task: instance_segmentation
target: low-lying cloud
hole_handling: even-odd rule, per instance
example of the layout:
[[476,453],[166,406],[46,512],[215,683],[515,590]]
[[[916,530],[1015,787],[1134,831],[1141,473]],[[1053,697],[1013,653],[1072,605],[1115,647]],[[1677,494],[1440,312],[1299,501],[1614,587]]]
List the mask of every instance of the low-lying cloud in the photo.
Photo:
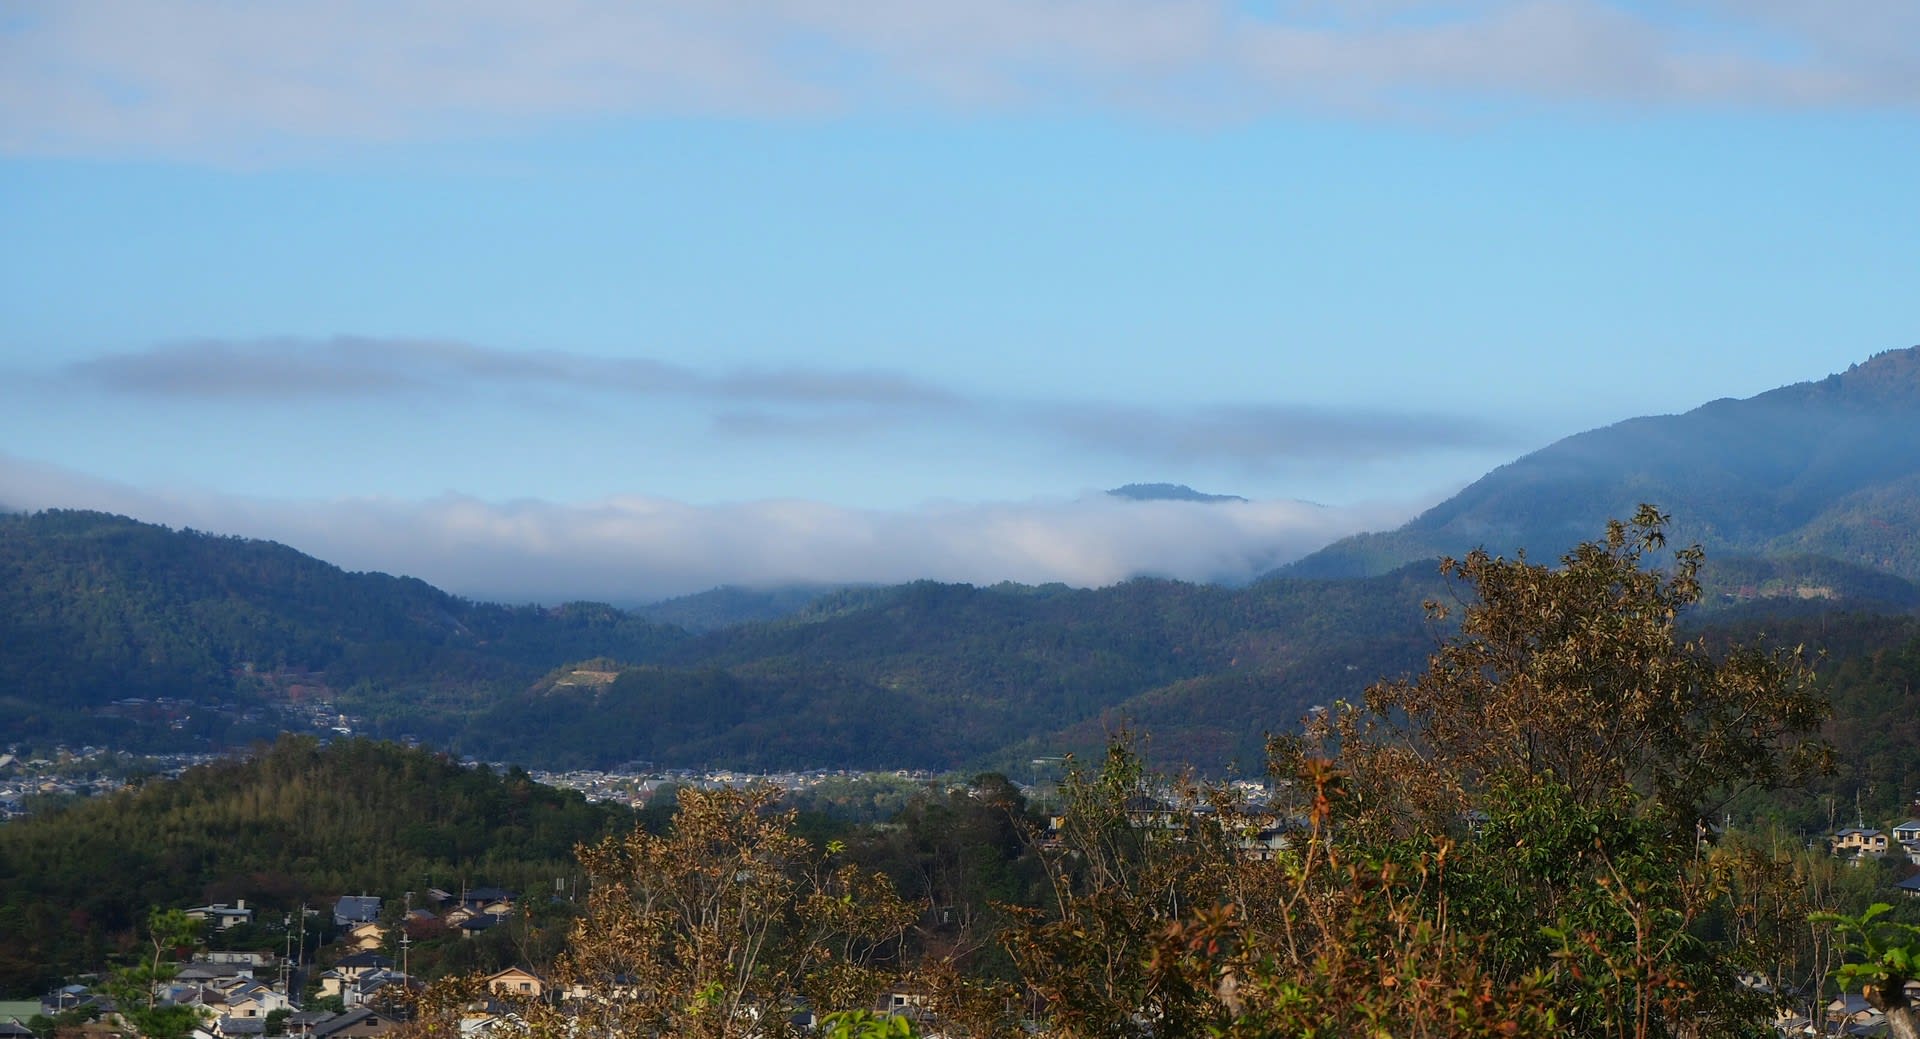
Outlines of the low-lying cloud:
[[1413,513],[1416,502],[1337,509],[1290,501],[1231,503],[1127,502],[1094,492],[1076,500],[932,504],[905,510],[863,510],[792,499],[700,507],[660,498],[620,497],[572,505],[540,501],[491,502],[457,495],[418,500],[274,501],[202,492],[127,487],[0,455],[0,502],[17,509],[86,508],[125,514],[150,522],[279,541],[346,568],[415,576],[456,593],[489,600],[554,602],[579,598],[634,604],[729,584],[894,583],[923,578],[979,584],[1007,581],[1102,586],[1144,574],[1198,581],[1243,579],[1298,557],[1344,534],[1394,525]]
[[410,0],[256,3],[239,0],[178,0],[130,5],[95,0],[13,7],[0,22],[0,150],[35,153],[127,152],[222,158],[295,142],[486,134],[538,121],[603,116],[739,116],[780,118],[868,112],[1016,110],[1115,112],[1211,120],[1286,110],[1403,113],[1485,101],[1800,108],[1920,107],[1920,10],[1908,0],[1857,0],[1839,7],[1814,0],[1695,0],[1657,5],[1614,0],[1402,0],[1350,3],[1296,0],[1258,6],[1227,0],[922,0],[912,3],[845,3],[838,0],[666,0]]

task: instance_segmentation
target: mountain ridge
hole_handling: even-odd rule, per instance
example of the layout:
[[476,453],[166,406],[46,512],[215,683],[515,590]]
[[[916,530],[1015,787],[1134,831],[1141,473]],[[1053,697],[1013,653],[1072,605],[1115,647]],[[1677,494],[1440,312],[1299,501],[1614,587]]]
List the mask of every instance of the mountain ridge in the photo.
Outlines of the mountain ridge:
[[1781,387],[1744,399],[1720,398],[1678,415],[1636,417],[1571,436],[1499,467],[1395,530],[1350,536],[1275,571],[1292,576],[1349,577],[1378,573],[1417,559],[1456,555],[1478,546],[1504,555],[1525,548],[1540,559],[1556,556],[1613,516],[1630,515],[1641,502],[1654,502],[1675,518],[1670,537],[1679,544],[1702,542],[1723,553],[1820,555],[1920,580],[1920,553],[1897,534],[1920,529],[1920,347],[1885,352],[1826,378]]

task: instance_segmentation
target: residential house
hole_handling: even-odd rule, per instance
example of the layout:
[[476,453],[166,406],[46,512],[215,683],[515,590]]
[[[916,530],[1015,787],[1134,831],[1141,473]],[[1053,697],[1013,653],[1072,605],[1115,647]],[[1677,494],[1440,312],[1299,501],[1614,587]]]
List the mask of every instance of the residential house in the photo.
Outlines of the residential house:
[[453,929],[460,933],[462,937],[470,939],[481,933],[494,927],[501,923],[501,917],[482,913],[464,917],[452,924]]
[[1920,872],[1894,885],[1895,890],[1909,897],[1920,898]]
[[315,1039],[361,1039],[365,1037],[381,1035],[397,1026],[398,1020],[369,1008],[361,1007],[339,1014],[311,1027],[306,1034]]
[[263,1018],[277,1010],[291,1010],[292,1006],[287,996],[262,982],[250,979],[225,992],[228,1015],[246,1018]]
[[312,1029],[337,1016],[338,1012],[322,1009],[313,1010],[296,1010],[287,1017],[285,1026],[288,1036],[305,1036],[310,1034]]
[[344,896],[337,901],[334,910],[334,921],[337,926],[344,927],[378,920],[383,902],[379,896],[361,896]]
[[262,1017],[249,1017],[221,1016],[203,1030],[217,1039],[255,1039],[265,1035],[266,1020]]
[[278,957],[270,951],[208,950],[194,955],[194,961],[217,964],[233,964],[252,968],[257,977],[261,971],[271,969],[278,963]]
[[1830,840],[1831,851],[1837,855],[1850,855],[1856,857],[1880,857],[1885,855],[1889,846],[1889,835],[1885,832],[1875,828],[1849,827],[1836,832]]
[[385,945],[386,931],[378,922],[363,922],[350,927],[343,938],[347,946],[357,951],[377,951]]
[[184,913],[190,918],[205,922],[218,930],[226,930],[236,926],[249,925],[254,922],[255,911],[247,907],[246,901],[242,898],[234,905],[219,903],[186,909]]
[[488,991],[506,996],[527,999],[539,999],[546,993],[546,981],[524,968],[512,967],[485,978]]
[[497,887],[478,887],[464,892],[460,898],[458,908],[470,913],[479,913],[499,917],[509,915],[514,911],[517,897],[514,893]]
[[323,997],[339,996],[346,1000],[348,993],[364,976],[380,971],[390,970],[394,965],[392,960],[373,952],[358,952],[343,958],[330,969],[319,976],[319,994]]
[[388,969],[381,969],[364,974],[350,982],[342,993],[343,1006],[350,1008],[366,1006],[379,1008],[404,1001],[409,991],[419,986],[410,983],[404,975]]

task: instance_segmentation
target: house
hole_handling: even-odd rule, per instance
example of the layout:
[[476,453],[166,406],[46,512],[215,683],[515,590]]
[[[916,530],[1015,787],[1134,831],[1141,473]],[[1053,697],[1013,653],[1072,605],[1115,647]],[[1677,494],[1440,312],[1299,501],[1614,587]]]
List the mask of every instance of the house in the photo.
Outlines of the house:
[[254,922],[255,911],[247,907],[246,901],[242,899],[232,906],[225,903],[216,903],[184,910],[185,916],[208,923],[216,930],[226,930],[236,926],[249,925]]
[[1913,898],[1920,898],[1920,872],[1893,885],[1896,891]]
[[460,933],[463,938],[473,938],[478,934],[497,926],[501,921],[500,917],[482,913],[466,917],[452,924],[453,929]]
[[358,951],[375,951],[385,946],[386,930],[378,922],[362,922],[349,928],[343,939],[349,947]]
[[489,976],[485,980],[489,991],[506,996],[530,999],[540,999],[546,991],[546,982],[538,976],[522,968],[512,967]]
[[1857,994],[1839,996],[1825,1007],[1827,1021],[1844,1025],[1873,1023],[1882,1017],[1872,1006],[1864,996]]
[[252,968],[257,975],[261,970],[275,967],[278,957],[270,951],[208,950],[197,953],[194,957],[194,961],[217,964],[232,964]]
[[302,1036],[310,1034],[312,1029],[337,1016],[338,1013],[330,1010],[319,1009],[315,1010],[297,1010],[287,1017],[285,1024],[286,1033],[291,1036]]
[[311,1027],[307,1034],[315,1039],[360,1039],[364,1037],[380,1035],[394,1028],[399,1023],[394,1019],[369,1008],[362,1007],[339,1014]]
[[350,1008],[368,1006],[379,1007],[405,1001],[409,992],[419,986],[410,984],[407,977],[393,970],[379,969],[362,975],[348,984],[342,994],[343,1006]]
[[286,995],[257,980],[248,980],[226,992],[227,1015],[245,1018],[264,1018],[275,1010],[291,1010],[291,1004]]
[[236,1039],[236,1037],[257,1037],[264,1036],[266,1023],[264,1017],[245,1017],[223,1016],[216,1019],[210,1029],[211,1034],[222,1039]]
[[1837,855],[1851,855],[1857,857],[1879,857],[1885,855],[1889,846],[1889,838],[1886,832],[1873,828],[1849,827],[1834,834],[1830,841],[1831,851]]
[[506,916],[514,911],[517,897],[514,893],[497,887],[478,887],[464,892],[458,901],[458,908],[469,913],[477,913],[495,916]]
[[1920,819],[1911,818],[1892,828],[1892,838],[1895,842],[1904,844],[1920,842]]
[[377,920],[381,911],[382,901],[378,896],[344,896],[337,901],[334,910],[334,921],[337,926],[345,927]]
[[319,994],[323,997],[340,996],[345,1000],[349,994],[365,976],[378,972],[388,971],[394,966],[393,961],[374,952],[358,952],[343,958],[330,969],[319,976]]

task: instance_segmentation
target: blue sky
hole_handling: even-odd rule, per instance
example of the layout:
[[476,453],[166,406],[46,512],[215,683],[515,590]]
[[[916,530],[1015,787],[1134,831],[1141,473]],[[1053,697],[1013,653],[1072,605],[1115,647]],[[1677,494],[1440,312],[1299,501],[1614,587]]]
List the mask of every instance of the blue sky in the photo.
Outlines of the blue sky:
[[[477,596],[646,599],[732,580],[1110,580],[1145,571],[1202,579],[1275,563],[1350,530],[1393,525],[1498,464],[1580,429],[1810,379],[1915,341],[1920,279],[1920,6],[1862,0],[1841,19],[1811,0],[1645,4],[1527,0],[1293,2],[928,0],[891,6],[823,0],[103,4],[0,4],[0,503],[111,508],[161,522],[281,539],[345,565],[409,572]],[[1161,479],[1248,496],[1247,506],[1123,506],[1094,491]]]

